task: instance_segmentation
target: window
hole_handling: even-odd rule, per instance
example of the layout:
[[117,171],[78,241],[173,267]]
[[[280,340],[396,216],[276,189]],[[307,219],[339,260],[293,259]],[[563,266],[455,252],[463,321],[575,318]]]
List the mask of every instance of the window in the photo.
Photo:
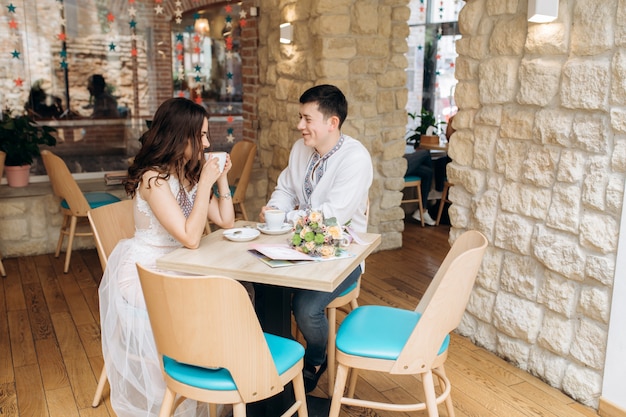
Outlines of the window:
[[[25,6],[23,2],[14,2],[2,7],[0,18],[10,30],[0,30],[0,106],[16,113],[30,112],[37,122],[57,128],[58,143],[52,150],[62,157],[77,178],[103,176],[102,172],[127,169],[129,158],[136,154],[140,137],[159,102],[172,94],[197,99],[204,104],[212,115],[224,114],[225,121],[212,123],[211,129],[218,128],[220,138],[240,137],[241,123],[233,123],[241,112],[242,88],[239,35],[243,21],[240,4],[235,2],[215,3],[208,7],[197,1],[192,2],[199,10],[190,12],[182,9],[182,2],[175,2],[175,16],[168,15],[162,2],[97,0],[87,2],[76,0],[34,0]],[[43,164],[38,159],[31,169],[33,181],[45,181]]]
[[456,106],[454,102],[454,91],[456,84],[456,80],[454,76],[454,67],[456,58],[455,41],[461,37],[458,28],[458,14],[462,6],[461,0],[410,0],[411,16],[409,22],[410,34],[408,40],[409,51],[407,55],[409,63],[407,71],[407,86],[409,94],[406,111],[419,114],[422,108],[430,111],[440,120],[445,121],[456,112]]
[[175,96],[184,96],[205,104],[211,115],[226,114],[241,114],[242,94],[242,86],[240,44],[241,29],[238,18],[240,5],[231,3],[226,6],[219,5],[183,15],[181,30],[174,30],[172,34],[172,44],[175,50],[173,55],[174,92]]

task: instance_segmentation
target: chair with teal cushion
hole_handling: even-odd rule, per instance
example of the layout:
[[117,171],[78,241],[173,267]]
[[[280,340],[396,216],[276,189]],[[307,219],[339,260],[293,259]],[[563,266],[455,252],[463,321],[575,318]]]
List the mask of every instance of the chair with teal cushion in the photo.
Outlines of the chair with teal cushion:
[[239,282],[226,277],[212,276],[184,276],[168,275],[161,271],[149,270],[138,264],[137,267],[157,350],[166,384],[166,389],[159,416],[172,416],[180,399],[188,398],[209,404],[211,416],[217,415],[217,404],[233,404],[233,417],[242,417],[246,416],[246,404],[268,398],[283,391],[285,386],[292,381],[296,402],[282,415],[289,416],[297,412],[299,417],[307,417],[306,397],[302,372],[304,352],[303,346],[294,340],[263,333],[247,291]]
[[[55,195],[61,199],[60,207],[64,217],[61,225],[60,234],[55,253],[55,257],[59,257],[65,236],[68,236],[64,272],[68,273],[72,249],[75,236],[94,236],[87,220],[87,213],[91,209],[120,201],[118,197],[112,194],[104,192],[93,192],[83,193],[76,182],[64,161],[59,157],[48,150],[43,150],[41,155]],[[83,224],[79,225],[79,219]],[[84,226],[82,229],[78,226]]]
[[[478,231],[467,231],[457,238],[421,300],[414,311],[384,306],[362,306],[353,311],[345,318],[338,331],[336,342],[338,368],[329,417],[338,417],[342,404],[353,406],[404,412],[422,410],[427,410],[429,417],[438,417],[438,404],[445,402],[448,416],[454,417],[454,409],[450,395],[451,385],[445,373],[444,366],[449,346],[450,334],[460,323],[487,246],[487,239]],[[425,402],[396,404],[353,398],[358,375],[358,370],[385,372],[391,375],[421,375]],[[344,396],[347,378],[352,371],[348,393]],[[437,381],[440,387],[438,394],[434,386]]]
[[405,191],[403,192],[408,192],[407,188],[415,188],[415,198],[404,198],[401,202],[401,204],[410,203],[417,203],[419,209],[421,222],[421,226],[425,228],[423,212],[424,214],[423,200],[421,190],[421,177],[417,176],[404,176],[404,185]]

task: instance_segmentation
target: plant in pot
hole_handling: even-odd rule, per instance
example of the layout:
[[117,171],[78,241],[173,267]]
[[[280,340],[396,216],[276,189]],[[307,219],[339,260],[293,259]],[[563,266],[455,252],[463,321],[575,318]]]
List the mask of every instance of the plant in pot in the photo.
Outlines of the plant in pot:
[[[6,153],[5,164],[5,173],[9,186],[15,187],[26,186],[28,183],[30,168],[34,158],[40,155],[40,145],[52,146],[56,145],[56,138],[51,134],[57,130],[52,127],[37,124],[30,116],[24,114],[14,115],[7,109],[2,111],[0,121],[0,149]],[[13,177],[17,172],[18,178]]]
[[[425,109],[422,109],[420,114],[408,112],[408,116],[412,119],[414,127],[407,132],[406,143],[412,145],[416,148],[422,143],[439,144],[439,138],[438,134],[441,128],[446,122],[438,122],[433,113]],[[433,134],[429,134],[429,130],[433,132]]]

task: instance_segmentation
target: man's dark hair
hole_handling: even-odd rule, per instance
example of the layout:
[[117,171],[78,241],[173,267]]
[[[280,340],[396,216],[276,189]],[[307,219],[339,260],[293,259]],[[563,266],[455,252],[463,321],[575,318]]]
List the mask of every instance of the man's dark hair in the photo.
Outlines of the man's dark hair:
[[339,88],[332,85],[324,84],[322,85],[315,86],[305,91],[301,96],[299,100],[301,104],[317,102],[319,111],[323,114],[326,119],[333,116],[337,116],[339,119],[339,127],[340,129],[347,116],[348,108],[348,104],[346,98]]

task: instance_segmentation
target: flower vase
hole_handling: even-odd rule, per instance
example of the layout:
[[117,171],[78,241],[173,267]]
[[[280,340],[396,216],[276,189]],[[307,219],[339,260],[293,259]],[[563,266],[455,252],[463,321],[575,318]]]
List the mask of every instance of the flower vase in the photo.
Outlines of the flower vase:
[[4,169],[7,180],[8,185],[11,187],[23,187],[29,185],[30,171],[31,165],[24,165],[20,166],[5,166]]

